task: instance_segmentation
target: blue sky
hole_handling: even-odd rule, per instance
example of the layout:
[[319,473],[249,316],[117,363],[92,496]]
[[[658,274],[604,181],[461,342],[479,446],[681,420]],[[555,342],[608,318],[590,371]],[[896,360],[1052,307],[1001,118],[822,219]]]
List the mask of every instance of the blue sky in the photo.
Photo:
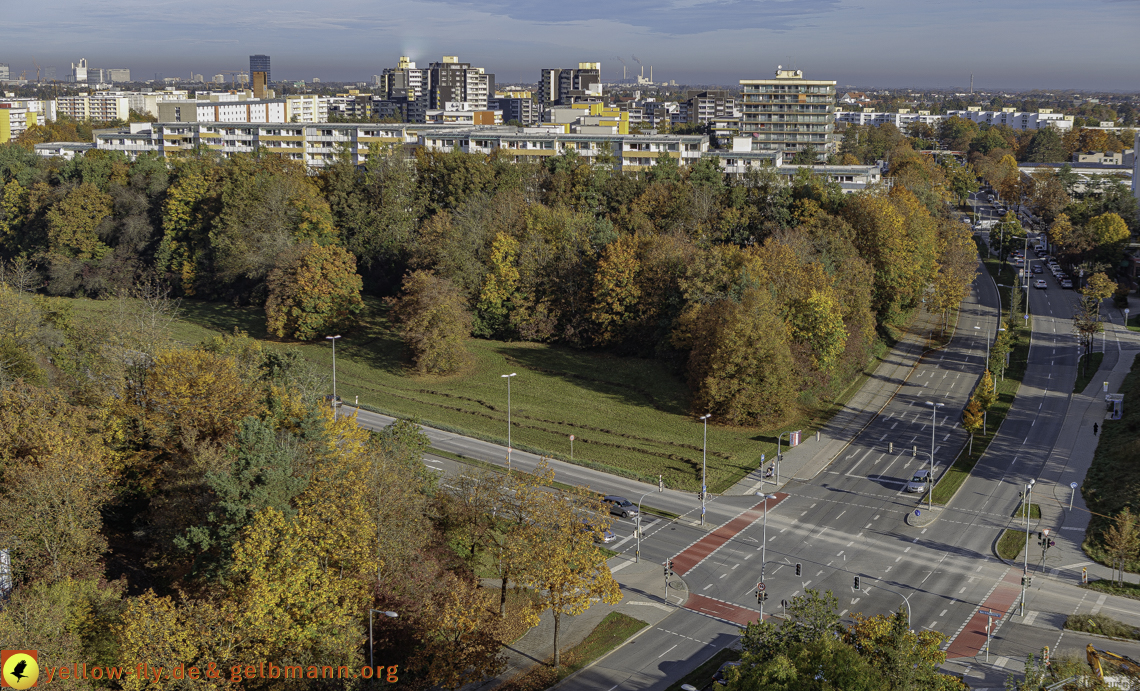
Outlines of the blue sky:
[[887,0],[540,0],[325,0],[264,0],[175,2],[168,0],[45,0],[34,3],[8,3],[0,33],[0,61],[34,74],[33,57],[41,66],[54,65],[62,78],[70,64],[84,56],[92,67],[129,67],[137,78],[247,69],[250,53],[271,54],[274,78],[365,81],[406,54],[422,65],[449,53],[494,72],[499,82],[536,81],[541,67],[568,66],[583,61],[602,61],[604,79],[620,77],[623,59],[633,75],[638,68],[632,56],[653,67],[655,79],[687,83],[726,83],[769,75],[777,64],[797,66],[810,78],[835,79],[843,86],[967,87],[972,71],[976,89],[1074,88],[1140,90],[1140,0],[961,0],[954,2]]

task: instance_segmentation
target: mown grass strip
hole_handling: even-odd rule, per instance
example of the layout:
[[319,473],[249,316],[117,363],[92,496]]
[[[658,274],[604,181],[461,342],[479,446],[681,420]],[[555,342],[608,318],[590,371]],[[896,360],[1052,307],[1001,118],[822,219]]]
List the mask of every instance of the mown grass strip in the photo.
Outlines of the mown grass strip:
[[548,688],[569,676],[579,671],[616,648],[649,624],[617,612],[610,612],[582,642],[563,652],[560,657],[561,666],[556,669],[552,667],[552,659],[514,677],[497,687],[497,691],[540,691]]
[[[1041,519],[1040,505],[1034,503],[1029,505],[1029,517],[1032,519]],[[1024,519],[1026,514],[1026,505],[1023,501],[1012,516]]]
[[1140,640],[1140,628],[1098,613],[1099,614],[1075,614],[1068,616],[1064,624],[1065,629],[1095,634],[1121,639]]
[[[445,451],[434,449],[429,453],[489,471],[505,474],[506,470],[500,466],[478,459],[471,458]],[[641,510],[645,513],[655,515],[671,521],[681,517],[676,513],[642,504]],[[565,491],[572,490],[574,486],[561,482],[555,481],[547,485],[553,488]],[[514,470],[513,473],[530,475],[524,471]]]
[[1118,582],[1109,581],[1109,580],[1098,579],[1089,582],[1081,586],[1087,589],[1133,599],[1140,600],[1140,583],[1134,583],[1126,582],[1122,584]]
[[1026,537],[1026,533],[1024,530],[1006,529],[1000,537],[996,546],[996,551],[999,557],[1011,561],[1017,559],[1025,545]]
[[[997,399],[986,413],[986,433],[975,435],[972,445],[968,442],[959,453],[953,464],[945,472],[934,487],[933,502],[944,505],[950,501],[963,484],[998,432],[1015,399],[1028,362],[1031,329],[1024,319],[1017,318],[1013,333],[1014,345],[1010,355],[1010,363],[1002,377],[994,372]],[[1011,292],[1016,284],[1016,276],[1009,268],[1001,269],[996,259],[985,259],[983,263],[999,285],[1003,315],[1011,303]]]
[[1073,393],[1081,393],[1093,381],[1096,376],[1104,357],[1104,353],[1097,352],[1081,356],[1078,366],[1076,379],[1074,383]]

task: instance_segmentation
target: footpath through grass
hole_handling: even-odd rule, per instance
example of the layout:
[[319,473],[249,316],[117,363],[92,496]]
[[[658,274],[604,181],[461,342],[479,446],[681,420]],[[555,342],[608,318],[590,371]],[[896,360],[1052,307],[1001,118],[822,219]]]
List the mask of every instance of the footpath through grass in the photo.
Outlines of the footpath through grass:
[[[950,501],[965,481],[998,432],[1015,399],[1028,362],[1031,329],[1018,314],[1014,320],[1013,347],[1009,357],[1010,361],[1003,376],[998,372],[992,373],[998,398],[987,412],[985,432],[974,436],[972,445],[968,442],[935,486],[933,494],[933,502],[944,505]],[[1007,266],[1001,271],[996,258],[983,259],[984,266],[996,280],[1003,310],[1002,314],[1008,317],[1012,286],[1016,286],[1016,274]]]
[[[430,426],[506,445],[508,408],[506,374],[517,373],[510,381],[511,442],[515,448],[570,461],[570,436],[574,434],[573,463],[656,484],[660,475],[669,488],[697,491],[700,485],[703,425],[689,413],[690,396],[682,375],[665,362],[545,344],[472,339],[467,342],[472,358],[466,370],[451,376],[417,375],[407,370],[403,346],[388,320],[381,300],[368,297],[362,324],[352,332],[346,332],[336,345],[337,392],[344,401],[394,416],[417,419]],[[774,455],[777,432],[802,429],[805,439],[844,405],[866,379],[857,377],[834,402],[804,412],[799,418],[775,430],[708,425],[707,468],[709,491],[722,492],[759,466],[761,454]],[[275,348],[296,348],[307,361],[332,375],[332,351],[328,341],[306,343],[284,342],[265,333],[263,310],[183,299],[180,318],[173,325],[175,339],[188,345],[237,328]],[[111,301],[73,300],[79,316],[112,310]],[[868,372],[879,363],[870,362]]]
[[[1140,503],[1140,447],[1140,358],[1136,358],[1120,389],[1125,401],[1122,420],[1106,420],[1102,422],[1092,462],[1081,487],[1082,496],[1091,514],[1090,521],[1082,547],[1089,557],[1104,565],[1109,565],[1113,562],[1103,546],[1103,533],[1112,524],[1112,518],[1126,506],[1132,507],[1133,513]],[[1134,554],[1124,560],[1124,571],[1134,573],[1140,572],[1140,558]],[[1087,443],[1093,443],[1090,430],[1085,432]]]
[[648,624],[642,621],[617,612],[610,612],[582,642],[568,650],[562,651],[560,658],[561,666],[557,669],[553,668],[550,660],[508,680],[497,687],[497,691],[540,691],[550,687],[613,650]]

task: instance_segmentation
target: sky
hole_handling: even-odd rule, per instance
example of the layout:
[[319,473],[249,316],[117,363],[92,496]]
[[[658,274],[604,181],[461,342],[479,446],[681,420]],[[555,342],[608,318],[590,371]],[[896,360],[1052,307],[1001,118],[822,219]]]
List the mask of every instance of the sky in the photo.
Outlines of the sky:
[[623,60],[631,77],[652,64],[654,79],[685,84],[734,84],[740,79],[768,78],[779,65],[803,70],[807,78],[837,80],[840,87],[968,88],[973,73],[975,90],[1080,89],[1140,91],[1140,0],[686,0],[323,0],[198,0],[192,3],[163,0],[43,0],[32,3],[7,3],[0,32],[0,62],[8,62],[14,76],[26,69],[34,77],[33,60],[64,78],[71,64],[85,57],[91,67],[128,67],[134,79],[213,74],[226,70],[248,70],[248,55],[260,53],[271,55],[273,80],[367,81],[406,54],[421,66],[451,54],[495,74],[498,83],[538,82],[541,67],[573,67],[579,62],[602,62],[603,80],[621,79]]

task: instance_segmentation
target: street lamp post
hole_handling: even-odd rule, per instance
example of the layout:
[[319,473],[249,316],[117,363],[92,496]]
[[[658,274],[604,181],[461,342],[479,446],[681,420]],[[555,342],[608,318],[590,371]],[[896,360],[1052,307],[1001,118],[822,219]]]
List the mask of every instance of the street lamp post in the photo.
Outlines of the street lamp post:
[[789,447],[791,447],[791,441],[790,436],[792,431],[778,433],[778,439],[777,437],[778,445],[778,449],[776,459],[776,470],[775,475],[776,481],[774,486],[779,487],[780,465],[782,458],[781,441],[784,434],[789,435]]
[[[778,498],[773,494],[765,494],[759,491],[756,496],[761,496],[764,500],[763,528],[762,537],[762,560],[761,577],[760,581],[763,585],[765,579],[766,561],[766,545],[767,541],[766,534],[766,526],[769,500]],[[761,597],[759,602],[760,610],[760,621],[763,622],[763,595],[766,595],[766,590]]]
[[335,344],[337,339],[341,338],[340,334],[331,336],[325,336],[326,340],[330,340],[332,344],[332,375],[333,389],[332,408],[335,420],[337,413],[336,371]]
[[635,563],[639,563],[640,551],[641,529],[642,499],[651,491],[642,494],[638,502],[638,513],[635,527],[637,538],[637,544],[635,554]]
[[510,386],[511,378],[517,376],[517,373],[513,373],[502,375],[500,376],[506,379],[508,390],[508,450],[507,459],[508,471],[511,466],[512,443],[511,438],[511,399]]
[[703,526],[705,522],[705,514],[706,510],[705,505],[705,498],[707,493],[706,474],[707,440],[707,421],[711,416],[711,412],[699,418],[703,422],[704,428],[703,439],[702,462],[702,475],[701,498],[701,525]]
[[1026,502],[1024,506],[1025,520],[1025,553],[1023,571],[1021,599],[1019,605],[1019,616],[1024,616],[1024,604],[1026,592],[1026,584],[1028,576],[1028,556],[1029,534],[1029,519],[1031,511],[1032,502],[1031,498],[1032,488],[1035,483],[1035,479],[1030,479],[1026,487]]
[[374,652],[373,629],[373,613],[378,612],[390,618],[396,618],[400,615],[393,611],[386,611],[374,609],[370,609],[369,614],[369,644],[370,648],[369,661],[369,666],[374,668]]
[[931,401],[926,401],[927,404],[932,406],[932,430],[931,453],[930,476],[928,481],[929,491],[928,510],[932,510],[932,499],[934,483],[934,457],[935,447],[936,425],[936,412],[938,407],[942,407],[944,404]]

